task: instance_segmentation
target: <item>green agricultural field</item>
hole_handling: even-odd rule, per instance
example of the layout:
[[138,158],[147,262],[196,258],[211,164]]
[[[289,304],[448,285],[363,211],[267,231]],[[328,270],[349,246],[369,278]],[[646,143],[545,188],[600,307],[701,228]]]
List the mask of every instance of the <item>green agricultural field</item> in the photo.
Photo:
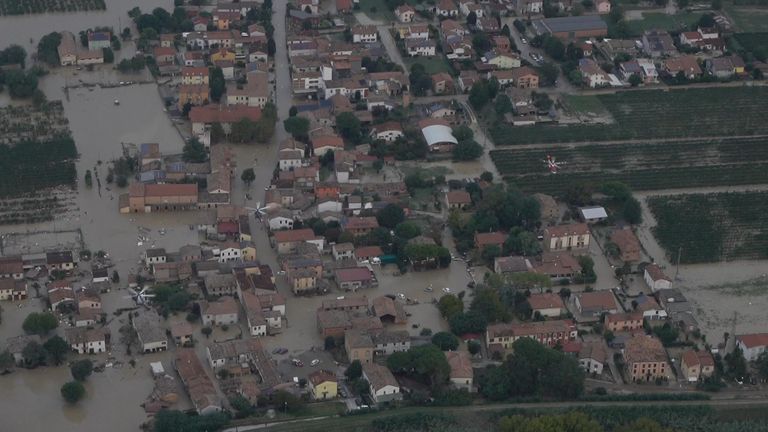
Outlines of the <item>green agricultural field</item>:
[[562,101],[566,108],[572,112],[584,114],[589,113],[600,115],[606,114],[607,110],[598,97],[593,95],[580,95],[564,94],[562,97]]
[[631,20],[627,22],[630,33],[637,36],[642,35],[645,30],[660,29],[670,31],[678,31],[685,28],[689,28],[693,24],[699,21],[703,13],[698,13],[682,12],[675,15],[669,15],[662,13],[648,12],[650,13],[643,13],[643,20]]
[[735,31],[740,32],[768,32],[768,8],[764,7],[760,8],[753,6],[735,6],[728,4],[723,7],[732,20]]
[[692,195],[660,196],[649,198],[648,204],[658,224],[654,229],[654,233],[660,244],[670,256],[674,254],[682,247],[681,263],[698,263],[740,259],[768,259],[768,192],[746,192],[741,193],[698,194]]
[[707,88],[672,90],[668,91],[658,90],[623,92],[596,96],[614,118],[615,123],[608,125],[542,125],[515,127],[500,124],[490,127],[491,137],[497,146],[537,143],[557,143],[688,137],[707,137],[768,134],[768,124],[765,120],[765,113],[768,109],[768,88],[761,87],[755,88],[740,87],[736,88]]
[[[768,137],[732,138],[637,144],[597,144],[577,146],[554,146],[543,149],[516,149],[512,148],[492,151],[491,156],[499,171],[507,181],[526,191],[559,194],[575,184],[584,184],[596,187],[607,181],[622,181],[635,190],[651,190],[729,185],[768,183]],[[550,174],[543,163],[547,153],[566,163],[557,174]]]
[[96,10],[106,10],[105,0],[5,0],[0,0],[0,16],[5,15],[19,15],[58,12],[72,12]]

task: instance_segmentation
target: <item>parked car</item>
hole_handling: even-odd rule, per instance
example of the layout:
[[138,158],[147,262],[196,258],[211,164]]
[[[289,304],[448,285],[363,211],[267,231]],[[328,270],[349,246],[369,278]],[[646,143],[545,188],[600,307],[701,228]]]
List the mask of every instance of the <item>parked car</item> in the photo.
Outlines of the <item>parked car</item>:
[[311,366],[317,366],[320,362],[320,360],[318,359],[313,359],[311,362]]

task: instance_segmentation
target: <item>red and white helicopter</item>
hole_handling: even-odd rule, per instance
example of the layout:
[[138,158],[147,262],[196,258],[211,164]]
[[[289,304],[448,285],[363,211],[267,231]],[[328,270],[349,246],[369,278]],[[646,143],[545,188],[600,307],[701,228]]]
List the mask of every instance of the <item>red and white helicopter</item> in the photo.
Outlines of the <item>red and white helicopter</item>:
[[557,174],[557,172],[567,163],[565,162],[557,162],[555,157],[550,155],[547,155],[545,160],[543,161],[546,165],[551,174]]

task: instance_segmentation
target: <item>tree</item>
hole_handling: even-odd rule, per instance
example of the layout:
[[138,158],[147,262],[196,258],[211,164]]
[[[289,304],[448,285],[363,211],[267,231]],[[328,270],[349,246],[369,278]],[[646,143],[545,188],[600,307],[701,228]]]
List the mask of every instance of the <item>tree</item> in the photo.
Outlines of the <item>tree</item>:
[[390,356],[387,360],[387,367],[395,373],[403,373],[413,378],[430,384],[435,387],[439,386],[446,382],[450,373],[450,367],[443,352],[436,345],[430,344],[415,347],[408,351],[396,353]]
[[622,216],[628,223],[633,224],[638,224],[642,222],[642,209],[640,204],[638,200],[631,196],[624,204],[622,211]]
[[424,66],[418,63],[416,63],[411,66],[411,72],[409,76],[409,79],[411,87],[411,92],[416,96],[425,96],[427,91],[431,89],[432,85],[431,76],[426,73]]
[[201,333],[207,337],[205,338],[209,338],[212,333],[212,328],[207,326],[201,329]]
[[229,402],[232,407],[236,412],[235,418],[244,418],[254,414],[255,412],[255,408],[246,398],[239,394],[237,394],[229,398]]
[[39,109],[43,107],[47,102],[47,98],[43,92],[38,88],[33,93],[32,98],[32,102],[35,107]]
[[712,0],[711,6],[713,10],[721,10],[722,8],[722,0]]
[[32,97],[38,85],[38,79],[36,74],[32,71],[25,72],[21,70],[10,70],[5,72],[5,82],[8,87],[11,97],[16,98],[27,98]]
[[762,352],[758,357],[755,363],[756,368],[758,372],[763,379],[768,379],[768,352]]
[[480,157],[483,153],[483,147],[474,140],[464,140],[466,141],[461,141],[454,147],[453,152],[453,158],[458,161],[467,161],[474,160]]
[[197,138],[193,137],[188,140],[185,144],[183,148],[183,153],[182,155],[185,162],[199,163],[203,163],[208,159],[208,155],[205,147]]
[[473,108],[479,110],[483,108],[487,103],[490,99],[488,88],[484,81],[474,84],[470,91],[469,97],[469,101]]
[[458,348],[459,344],[459,339],[454,335],[450,333],[446,332],[438,332],[432,336],[431,342],[438,347],[443,351],[454,351]]
[[111,278],[112,282],[116,284],[120,282],[120,279],[119,274],[117,270],[113,270]]
[[301,139],[308,136],[310,125],[310,120],[304,117],[292,116],[282,122],[284,126],[285,131],[289,133],[296,139]]
[[111,48],[104,48],[102,49],[103,53],[104,63],[108,63],[110,64],[114,62],[114,53]]
[[[190,416],[183,412],[176,410],[167,410],[163,409],[156,414],[154,418],[154,432],[200,432],[220,430],[229,422],[229,416],[224,413],[217,413],[198,416]],[[199,0],[191,0],[193,2]]]
[[457,315],[462,313],[464,308],[463,301],[456,296],[452,294],[447,294],[442,296],[438,302],[438,308],[441,314],[441,316],[449,320],[453,317]]
[[472,38],[472,44],[474,48],[477,52],[482,54],[486,53],[490,49],[492,45],[489,36],[483,32],[479,32],[474,34]]
[[43,347],[53,362],[53,364],[58,366],[63,362],[66,357],[69,350],[69,345],[64,339],[59,336],[54,336],[43,344]]
[[250,185],[255,179],[255,173],[253,169],[254,168],[248,168],[244,170],[243,171],[241,175],[241,180],[245,183],[250,186]]
[[541,73],[542,79],[542,86],[553,86],[557,80],[559,75],[559,70],[557,66],[553,63],[549,62],[544,62],[539,69]]
[[476,25],[477,17],[476,13],[473,11],[467,15],[466,20],[468,25],[472,26]]
[[289,117],[294,117],[298,114],[298,110],[297,107],[293,106],[291,106],[289,110]]
[[399,238],[403,239],[408,240],[421,235],[421,228],[417,223],[413,222],[406,221],[398,224],[395,228],[395,235]]
[[115,184],[119,187],[121,188],[125,188],[127,186],[128,182],[127,177],[124,175],[118,175],[116,178]]
[[230,141],[240,143],[245,143],[253,141],[256,137],[258,127],[257,123],[245,117],[244,117],[231,125]]
[[23,70],[25,66],[26,56],[27,54],[25,49],[19,45],[13,44],[4,49],[0,53],[0,65],[8,65],[19,64]]
[[345,375],[349,381],[356,380],[362,376],[362,365],[359,360],[355,360],[346,368]]
[[210,69],[209,78],[209,84],[211,99],[215,102],[219,102],[226,89],[226,84],[222,69],[219,67],[214,67]]
[[274,56],[276,52],[276,44],[273,38],[269,38],[267,44],[267,53],[270,57],[274,57]]
[[14,356],[7,350],[0,352],[0,373],[7,371],[13,368],[16,364]]
[[44,348],[38,342],[34,341],[30,341],[22,350],[22,356],[25,367],[30,368],[35,368],[41,365],[45,364],[46,358],[46,352]]
[[469,310],[476,313],[491,322],[505,321],[509,319],[509,314],[505,306],[502,302],[498,291],[492,288],[485,286],[478,286],[476,290]]
[[70,370],[73,378],[77,381],[85,381],[91,374],[93,370],[93,364],[91,360],[87,359],[75,361],[70,367]]
[[62,38],[61,34],[57,32],[51,32],[40,39],[37,46],[37,58],[38,60],[47,64],[52,67],[59,66],[60,62],[58,54],[58,47]]
[[494,107],[495,112],[500,116],[513,111],[513,106],[511,101],[506,94],[502,94],[497,96],[495,100]]
[[359,119],[351,112],[344,112],[336,116],[336,126],[340,134],[345,138],[355,143],[358,143],[361,137],[361,127]]
[[376,217],[379,224],[387,228],[393,229],[399,224],[404,221],[405,217],[405,213],[402,207],[398,205],[394,204],[389,204],[378,212]]
[[475,340],[469,340],[467,344],[468,350],[471,355],[475,355],[481,352],[481,343]]
[[60,392],[65,401],[71,404],[75,404],[85,396],[85,389],[82,383],[75,381],[71,381],[66,383],[61,387]]
[[643,81],[641,77],[638,74],[634,73],[632,74],[631,74],[628,81],[632,87],[636,87],[640,85]]
[[618,432],[673,432],[673,429],[667,428],[662,426],[654,420],[642,417],[635,420],[630,423],[618,427],[613,431]]
[[85,183],[88,188],[92,187],[92,174],[91,170],[86,170],[86,172],[84,178]]
[[469,311],[469,312],[457,314],[448,320],[452,333],[459,335],[463,335],[469,333],[482,333],[486,330],[487,324],[486,318],[474,311]]
[[741,349],[737,348],[730,353],[725,355],[724,357],[727,374],[732,377],[743,379],[747,374],[747,364],[745,358]]
[[58,327],[58,322],[52,314],[47,312],[40,312],[42,313],[33,312],[28,315],[24,321],[22,327],[25,332],[42,336],[46,335],[52,330]]

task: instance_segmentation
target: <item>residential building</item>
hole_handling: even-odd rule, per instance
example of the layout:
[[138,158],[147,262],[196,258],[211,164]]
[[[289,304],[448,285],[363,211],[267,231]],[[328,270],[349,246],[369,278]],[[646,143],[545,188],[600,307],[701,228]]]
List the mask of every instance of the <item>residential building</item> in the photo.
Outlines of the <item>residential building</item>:
[[386,367],[373,363],[363,364],[363,377],[369,384],[370,394],[375,403],[380,403],[402,399],[402,395],[400,391],[400,386],[392,373]]
[[57,49],[61,66],[66,66],[75,65],[77,62],[78,56],[77,58],[78,50],[74,35],[68,31],[64,31],[60,33],[61,37],[61,41]]
[[541,317],[550,318],[555,318],[563,315],[566,311],[565,305],[560,295],[553,293],[533,293],[527,298],[527,302],[531,309],[532,316],[534,316],[538,313]]
[[175,344],[180,347],[182,347],[191,344],[193,340],[194,329],[190,323],[185,321],[181,321],[171,325],[171,335]]
[[503,248],[503,244],[507,239],[507,235],[503,233],[499,232],[491,232],[487,233],[475,233],[475,246],[481,253],[485,248],[494,246],[499,248]]
[[371,133],[376,140],[383,140],[387,142],[394,142],[399,138],[404,137],[402,126],[397,122],[387,122],[373,126]]
[[167,258],[167,254],[165,248],[154,248],[150,249],[147,249],[144,254],[144,261],[146,266],[150,268],[153,264],[162,263],[166,263]]
[[351,243],[341,243],[335,244],[332,248],[332,255],[336,261],[347,259],[355,259],[354,249],[354,245]]
[[277,249],[278,254],[287,254],[292,253],[295,251],[299,244],[313,240],[317,237],[314,233],[312,229],[304,228],[305,229],[276,231],[273,235],[273,241]]
[[747,361],[755,361],[762,353],[766,351],[766,347],[768,347],[768,333],[757,333],[751,334],[736,335],[736,345],[742,352]]
[[645,31],[642,37],[643,51],[648,55],[655,58],[673,55],[677,52],[673,39],[667,31],[655,29]]
[[223,296],[213,302],[203,301],[199,302],[202,322],[206,326],[217,326],[232,325],[238,322],[239,307],[234,298],[227,296]]
[[[203,277],[203,281],[206,291],[209,296],[221,296],[232,295],[237,292],[237,284],[236,279],[232,273],[218,273],[218,266],[217,269],[217,273],[205,274]],[[199,267],[198,269],[198,275],[200,275]]]
[[486,52],[483,57],[485,63],[492,65],[499,69],[512,69],[521,67],[521,61],[519,55],[511,52],[492,50],[493,51]]
[[464,389],[470,392],[474,391],[473,385],[474,373],[470,358],[469,353],[465,351],[447,351],[444,353],[451,369],[449,377],[450,382],[453,387],[459,389]]
[[507,256],[505,257],[496,257],[494,260],[494,272],[498,274],[502,274],[526,272],[530,271],[533,267],[527,258],[519,256]]
[[178,93],[179,97],[178,102],[178,109],[183,110],[187,104],[195,106],[206,105],[209,101],[209,86],[206,84],[189,84],[185,85],[183,84],[178,87]]
[[692,55],[685,55],[677,57],[670,58],[663,61],[663,71],[668,75],[672,77],[676,77],[680,75],[687,79],[695,79],[701,76],[703,73],[696,57]]
[[16,256],[12,256],[0,257],[0,279],[6,278],[10,278],[20,280],[24,278],[24,265],[21,256]]
[[25,281],[8,278],[0,278],[0,301],[11,300],[13,301],[27,299],[27,285]]
[[72,251],[56,251],[52,252],[46,252],[46,262],[49,272],[54,270],[65,271],[69,271],[74,269],[76,265],[74,260]]
[[550,251],[563,251],[575,249],[585,249],[589,247],[590,239],[590,232],[588,226],[582,222],[575,224],[570,224],[547,227],[544,232],[544,249]]
[[398,20],[403,23],[408,23],[413,21],[415,14],[415,9],[409,5],[405,4],[399,6],[395,8],[395,14]]
[[585,292],[576,294],[574,302],[579,313],[585,317],[598,317],[605,313],[610,314],[617,313],[619,309],[618,308],[615,296],[611,290],[603,290],[599,291]]
[[644,268],[643,275],[644,279],[649,288],[651,288],[653,292],[663,289],[670,289],[672,280],[662,271],[658,265],[654,264],[649,264]]
[[642,329],[644,320],[643,313],[639,311],[623,313],[614,313],[605,316],[604,326],[605,330],[615,333],[620,332],[629,332]]
[[137,334],[141,350],[141,352],[146,353],[164,351],[168,349],[168,344],[167,337],[161,323],[160,317],[156,312],[149,310],[141,313],[133,318],[132,325]]
[[354,254],[356,259],[360,262],[370,261],[375,258],[381,258],[384,254],[380,246],[365,246],[356,248]]
[[512,75],[513,85],[518,88],[529,88],[534,89],[539,88],[539,83],[540,79],[538,73],[532,68],[527,66],[523,66],[512,70]]
[[199,415],[203,415],[215,413],[222,411],[223,403],[218,394],[214,384],[208,375],[193,348],[183,348],[176,351],[173,363],[189,395],[193,406]]
[[608,86],[611,81],[608,75],[595,61],[589,58],[583,58],[579,60],[579,72],[581,73],[584,84],[591,88]]
[[486,331],[486,343],[489,348],[493,345],[506,349],[510,349],[515,341],[524,337],[531,338],[547,346],[551,347],[563,342],[575,340],[578,334],[575,324],[572,320],[556,320],[554,321],[549,321],[522,323],[500,323],[489,325]]
[[455,209],[459,209],[464,210],[472,205],[472,201],[471,197],[469,193],[463,190],[451,190],[446,193],[446,200],[449,210]]
[[547,275],[554,280],[571,279],[581,272],[582,269],[577,260],[569,253],[564,252],[562,253],[544,252],[534,264],[534,272]]
[[65,337],[72,351],[82,354],[96,354],[106,352],[109,341],[109,335],[108,330],[102,329],[93,329],[85,327],[73,327],[65,329]]
[[349,217],[344,219],[343,218],[341,225],[343,230],[351,233],[356,237],[365,236],[375,229],[379,227],[378,220],[374,217]]
[[382,323],[393,324],[405,324],[407,321],[407,314],[402,303],[387,296],[381,296],[373,299],[371,309],[372,314],[378,318]]
[[670,375],[670,369],[667,359],[667,354],[660,340],[652,336],[641,334],[630,338],[625,342],[623,353],[628,374],[634,382],[645,382],[657,379],[668,379]]
[[700,379],[703,379],[709,377],[714,373],[715,365],[713,357],[708,351],[697,351],[690,349],[684,352],[681,357],[681,368],[684,376],[688,382],[696,382]]
[[190,67],[186,66],[182,68],[182,76],[181,85],[209,85],[209,69],[206,67]]
[[436,55],[436,45],[435,41],[431,40],[413,39],[406,39],[405,44],[407,54],[412,57],[421,56],[431,57]]
[[368,332],[356,329],[349,329],[344,334],[344,344],[349,362],[358,361],[363,365],[372,363],[374,355],[374,351],[375,345],[372,336]]
[[148,213],[158,211],[192,210],[198,208],[198,188],[196,184],[152,184],[134,183],[129,186],[129,194],[121,196],[120,203],[120,213]]
[[376,27],[372,25],[357,25],[352,27],[353,43],[373,43],[378,41],[378,35]]
[[605,364],[608,360],[607,356],[607,352],[605,344],[602,340],[582,342],[578,355],[579,363],[583,370],[590,374],[601,375]]
[[378,282],[374,273],[367,267],[356,267],[352,268],[344,268],[335,270],[334,275],[336,281],[340,289],[347,291],[356,291],[359,289],[370,288],[378,286]]
[[338,394],[338,381],[335,374],[327,370],[318,370],[308,374],[307,379],[310,390],[314,400],[322,400],[335,399]]
[[641,257],[641,246],[639,241],[631,229],[627,228],[614,230],[611,234],[610,238],[611,242],[615,244],[619,252],[619,259],[626,263],[632,263],[640,261]]

